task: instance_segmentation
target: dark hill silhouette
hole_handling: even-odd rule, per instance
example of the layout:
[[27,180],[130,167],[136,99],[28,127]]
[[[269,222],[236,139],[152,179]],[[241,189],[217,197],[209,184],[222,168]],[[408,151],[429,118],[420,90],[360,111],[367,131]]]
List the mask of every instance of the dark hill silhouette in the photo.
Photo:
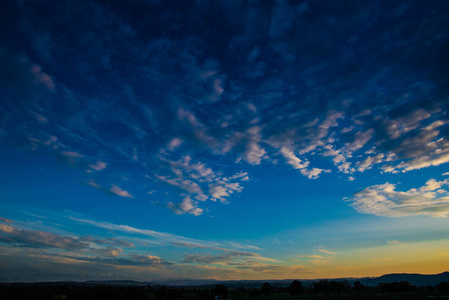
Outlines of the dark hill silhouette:
[[[288,287],[292,281],[297,280],[301,281],[304,286],[309,286],[315,281],[321,280],[319,279],[297,279],[271,280],[240,280],[222,281],[211,279],[199,280],[184,278],[160,280],[149,282],[142,282],[130,280],[95,280],[80,282],[71,281],[49,282],[23,283],[10,283],[18,285],[36,284],[43,285],[59,285],[64,284],[74,286],[93,286],[97,285],[126,286],[132,286],[136,287],[143,286],[171,286],[176,287],[189,286],[204,287],[211,288],[218,284],[223,284],[227,287],[235,288],[240,287],[252,288],[253,287],[259,288],[263,283],[268,282],[271,286]],[[379,277],[349,278],[326,278],[330,281],[347,281],[352,284],[357,281],[367,286],[376,286],[380,283],[390,283],[394,282],[407,281],[416,286],[435,286],[441,282],[449,282],[449,272],[444,272],[439,274],[433,274],[429,275],[400,273],[383,275]]]
[[376,278],[361,280],[362,283],[369,286],[375,286],[381,283],[388,283],[404,281],[409,281],[412,285],[421,286],[433,286],[441,282],[449,281],[449,272],[445,272],[438,274],[427,275],[419,274],[409,274],[405,273],[389,274],[384,275]]

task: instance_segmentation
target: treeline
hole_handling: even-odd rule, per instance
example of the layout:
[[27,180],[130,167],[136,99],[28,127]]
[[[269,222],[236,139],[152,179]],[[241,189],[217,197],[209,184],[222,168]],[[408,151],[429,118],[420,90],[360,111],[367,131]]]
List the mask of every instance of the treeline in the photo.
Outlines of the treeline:
[[347,281],[323,280],[316,281],[309,285],[304,286],[301,281],[293,280],[289,286],[276,286],[266,282],[259,287],[245,288],[247,287],[229,288],[221,283],[211,288],[201,287],[174,287],[158,286],[122,287],[106,285],[86,286],[63,284],[48,285],[28,284],[0,284],[0,300],[27,300],[31,299],[40,300],[48,299],[57,300],[95,300],[99,299],[116,300],[211,300],[218,299],[222,300],[229,299],[237,300],[242,299],[308,299],[333,298],[360,299],[365,297],[370,298],[388,298],[400,296],[408,297],[413,295],[413,299],[419,299],[415,295],[420,295],[424,298],[431,296],[449,296],[449,282],[442,282],[434,286],[422,287],[417,287],[406,281],[379,284],[375,287],[367,287],[359,281],[352,283]]

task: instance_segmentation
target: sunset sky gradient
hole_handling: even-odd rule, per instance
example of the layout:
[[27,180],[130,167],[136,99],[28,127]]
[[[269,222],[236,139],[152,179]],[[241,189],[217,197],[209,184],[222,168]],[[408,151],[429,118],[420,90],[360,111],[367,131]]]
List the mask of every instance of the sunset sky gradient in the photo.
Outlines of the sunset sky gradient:
[[303,279],[374,276],[390,273],[441,273],[449,267],[449,1],[248,1],[226,0],[168,1],[146,0],[124,1],[15,1],[2,2],[0,21],[0,281],[95,280],[126,279],[146,281],[174,278],[211,279]]

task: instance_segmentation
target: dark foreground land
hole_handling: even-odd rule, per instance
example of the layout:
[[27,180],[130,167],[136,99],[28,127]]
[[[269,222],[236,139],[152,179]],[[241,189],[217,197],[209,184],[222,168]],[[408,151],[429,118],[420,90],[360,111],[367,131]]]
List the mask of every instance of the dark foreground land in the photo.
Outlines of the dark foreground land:
[[326,299],[387,299],[449,299],[449,282],[442,282],[434,286],[423,286],[417,287],[406,281],[387,283],[380,283],[376,286],[367,287],[358,281],[353,283],[346,281],[336,281],[320,280],[305,286],[300,281],[296,280],[285,286],[276,286],[267,282],[258,287],[228,287],[223,284],[218,284],[213,287],[198,286],[192,287],[175,287],[144,285],[140,286],[117,286],[112,284],[60,283],[34,283],[30,284],[20,283],[0,283],[0,300],[38,300],[42,299],[61,300],[154,300],[223,300],[227,299],[238,300],[246,299],[250,300],[299,299],[311,299],[315,300]]

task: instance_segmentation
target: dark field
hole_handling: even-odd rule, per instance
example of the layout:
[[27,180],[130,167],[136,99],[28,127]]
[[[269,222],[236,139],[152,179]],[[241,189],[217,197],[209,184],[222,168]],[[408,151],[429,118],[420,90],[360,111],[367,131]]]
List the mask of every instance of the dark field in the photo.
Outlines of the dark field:
[[33,284],[15,283],[6,283],[0,284],[0,300],[38,300],[42,299],[61,300],[96,300],[100,299],[115,300],[209,300],[223,300],[227,299],[238,300],[249,299],[247,300],[302,299],[306,300],[311,299],[405,299],[449,299],[449,282],[443,282],[435,286],[419,287],[414,286],[407,282],[382,283],[374,287],[366,287],[362,284],[321,280],[305,287],[298,281],[291,282],[290,286],[280,287],[265,283],[259,287],[235,287],[229,288],[222,284],[211,287],[177,287],[155,286],[118,286],[98,284],[94,285],[84,285],[80,283],[37,283]]

